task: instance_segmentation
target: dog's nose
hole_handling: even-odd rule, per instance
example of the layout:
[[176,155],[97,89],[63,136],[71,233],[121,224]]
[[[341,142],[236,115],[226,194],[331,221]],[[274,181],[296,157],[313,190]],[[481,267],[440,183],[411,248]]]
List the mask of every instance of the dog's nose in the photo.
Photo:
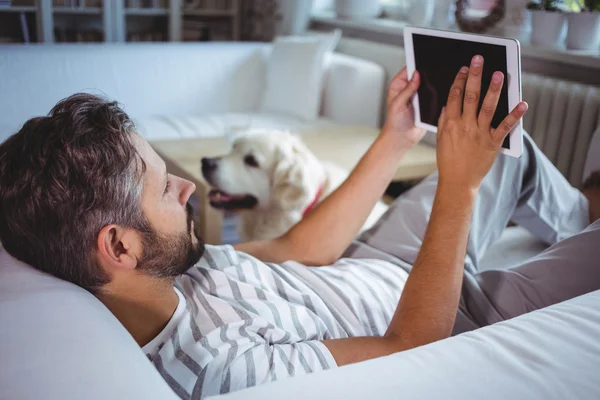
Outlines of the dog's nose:
[[202,165],[202,171],[205,172],[210,172],[216,169],[217,167],[217,159],[215,158],[204,157],[201,161]]

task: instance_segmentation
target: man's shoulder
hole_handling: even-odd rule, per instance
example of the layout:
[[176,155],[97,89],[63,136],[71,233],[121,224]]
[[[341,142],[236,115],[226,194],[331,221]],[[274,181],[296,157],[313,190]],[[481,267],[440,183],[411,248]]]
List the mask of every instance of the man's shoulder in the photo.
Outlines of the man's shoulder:
[[239,274],[239,270],[252,265],[253,263],[257,265],[261,264],[261,262],[246,254],[236,250],[230,245],[206,245],[205,250],[200,260],[183,275],[197,279],[199,275],[206,277],[211,276],[218,276],[222,274],[229,276],[233,276],[236,280]]
[[198,267],[217,270],[221,270],[239,263],[239,257],[234,248],[230,245],[206,245],[205,250],[200,260],[196,265]]

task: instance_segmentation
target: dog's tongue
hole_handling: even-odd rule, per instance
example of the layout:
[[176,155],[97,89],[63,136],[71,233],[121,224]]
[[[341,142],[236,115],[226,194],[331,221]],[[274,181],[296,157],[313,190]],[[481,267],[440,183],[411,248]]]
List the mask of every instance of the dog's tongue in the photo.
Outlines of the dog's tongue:
[[248,195],[232,195],[228,193],[221,191],[217,189],[214,189],[209,192],[209,201],[212,207],[219,209],[229,210],[231,211],[249,209],[253,208],[257,205],[258,201],[254,196]]
[[214,189],[210,191],[209,195],[209,199],[211,203],[215,203],[217,204],[229,202],[233,200],[234,196],[219,190]]

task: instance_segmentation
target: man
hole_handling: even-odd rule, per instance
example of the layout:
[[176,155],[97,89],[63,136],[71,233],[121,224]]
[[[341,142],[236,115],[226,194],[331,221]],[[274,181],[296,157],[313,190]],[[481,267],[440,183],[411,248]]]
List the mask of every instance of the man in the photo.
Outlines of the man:
[[[400,159],[425,133],[415,127],[410,102],[419,85],[418,73],[408,82],[405,69],[391,83],[387,102],[388,116],[380,135],[345,183],[298,225],[276,240],[228,246],[205,246],[195,232],[188,200],[194,189],[193,183],[167,173],[164,164],[117,105],[84,93],[62,100],[46,117],[33,118],[0,147],[0,239],[9,253],[34,267],[80,285],[96,295],[125,326],[176,393],[183,399],[212,395],[399,352],[530,311],[600,288],[595,248],[600,239],[600,210],[600,185],[591,181],[585,196],[570,186],[527,136],[523,158],[497,157],[502,141],[527,110],[523,102],[495,130],[490,126],[504,78],[497,71],[478,114],[483,59],[478,56],[457,75],[439,125],[437,155],[439,171],[396,201],[379,223],[353,242],[354,237],[392,177]],[[535,258],[511,270],[477,272],[478,259],[512,219],[554,245]],[[332,264],[317,268],[304,266]]]

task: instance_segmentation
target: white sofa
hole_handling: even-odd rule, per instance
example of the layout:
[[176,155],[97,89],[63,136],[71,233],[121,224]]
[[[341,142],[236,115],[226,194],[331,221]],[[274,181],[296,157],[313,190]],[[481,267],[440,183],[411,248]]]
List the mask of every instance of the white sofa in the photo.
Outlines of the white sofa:
[[271,49],[270,44],[248,43],[204,44],[142,44],[82,46],[78,45],[62,45],[0,46],[0,142],[12,134],[29,118],[47,114],[60,99],[81,91],[103,94],[120,102],[138,124],[142,134],[151,140],[220,136],[238,128],[286,128],[297,130],[324,123],[337,123],[355,125],[378,126],[384,87],[384,70],[374,63],[335,53],[326,63],[320,115],[318,119],[306,120],[283,114],[263,113],[259,111],[265,87],[267,62]]
[[[150,139],[171,138],[189,135],[217,135],[250,118],[260,125],[329,123],[334,122],[375,126],[378,122],[383,88],[383,71],[375,64],[339,55],[334,56],[328,69],[322,104],[321,122],[292,119],[282,115],[256,115],[270,46],[262,44],[186,45],[162,45],[22,47],[0,46],[0,141],[12,133],[28,118],[46,113],[60,99],[76,91],[97,89],[122,102]],[[229,395],[231,399],[270,398],[413,398],[500,399],[512,397],[533,399],[600,398],[600,384],[596,371],[600,370],[600,292],[595,293],[491,327],[400,354],[316,375],[285,381]],[[157,373],[128,333],[100,302],[82,289],[44,274],[16,261],[0,248],[0,399],[176,399],[175,395]],[[591,164],[600,157],[600,143],[598,152],[590,158]],[[350,79],[359,86],[343,85]],[[187,120],[192,120],[193,127],[185,128]]]

